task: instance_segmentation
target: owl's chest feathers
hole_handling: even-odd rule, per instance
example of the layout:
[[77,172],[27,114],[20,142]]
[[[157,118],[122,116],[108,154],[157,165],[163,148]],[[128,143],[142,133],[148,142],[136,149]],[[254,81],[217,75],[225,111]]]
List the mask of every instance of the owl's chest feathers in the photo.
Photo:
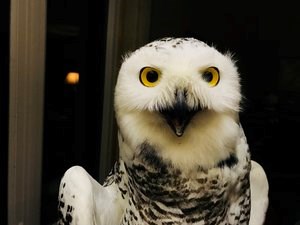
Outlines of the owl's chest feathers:
[[119,184],[119,188],[123,199],[128,200],[127,206],[123,220],[124,225],[127,220],[136,221],[137,225],[141,220],[146,224],[151,224],[150,221],[156,221],[156,224],[168,224],[168,222],[183,224],[190,224],[205,221],[215,222],[223,220],[228,213],[232,204],[236,201],[243,207],[244,201],[243,196],[247,198],[249,190],[249,169],[246,161],[246,165],[241,166],[242,170],[237,175],[237,171],[231,171],[231,169],[237,168],[239,163],[238,159],[232,156],[219,163],[217,167],[209,170],[197,169],[188,174],[174,168],[169,164],[163,161],[153,152],[146,148],[146,151],[141,151],[129,165],[121,161],[123,177]]

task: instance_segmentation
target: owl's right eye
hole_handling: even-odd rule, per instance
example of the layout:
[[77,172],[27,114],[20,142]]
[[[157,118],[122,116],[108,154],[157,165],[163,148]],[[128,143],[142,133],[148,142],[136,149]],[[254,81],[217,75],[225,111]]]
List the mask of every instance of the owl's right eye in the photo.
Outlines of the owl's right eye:
[[209,84],[209,86],[213,87],[217,85],[220,79],[220,77],[218,68],[214,67],[210,67],[208,68],[203,72],[202,76],[205,81]]
[[154,87],[158,84],[160,79],[161,73],[158,69],[150,67],[144,67],[140,70],[140,74],[139,77],[140,81],[144,86],[149,87]]

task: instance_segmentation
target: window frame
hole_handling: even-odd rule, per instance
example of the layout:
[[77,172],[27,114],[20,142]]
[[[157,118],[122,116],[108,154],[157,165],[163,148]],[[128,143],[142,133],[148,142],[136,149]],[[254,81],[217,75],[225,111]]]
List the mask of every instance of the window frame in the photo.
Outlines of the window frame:
[[43,114],[44,80],[45,42],[46,6],[46,0],[11,0],[10,23],[10,45],[9,106],[8,161],[8,225],[21,224],[27,224],[38,225],[40,221],[41,168],[42,152]]

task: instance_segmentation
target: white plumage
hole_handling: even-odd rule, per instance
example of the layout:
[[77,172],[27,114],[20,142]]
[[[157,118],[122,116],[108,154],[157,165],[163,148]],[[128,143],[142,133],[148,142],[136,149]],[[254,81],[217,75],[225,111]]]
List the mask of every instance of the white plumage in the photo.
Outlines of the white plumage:
[[103,186],[96,181],[82,168],[77,166],[69,169],[61,180],[59,195],[59,224],[76,224],[80,225],[93,224],[101,225],[140,224],[232,224],[263,225],[268,204],[268,182],[264,170],[258,163],[251,161],[247,141],[238,118],[241,100],[240,81],[238,71],[230,54],[223,54],[202,42],[192,38],[164,38],[148,44],[125,57],[120,69],[115,90],[115,110],[119,133],[120,158]]

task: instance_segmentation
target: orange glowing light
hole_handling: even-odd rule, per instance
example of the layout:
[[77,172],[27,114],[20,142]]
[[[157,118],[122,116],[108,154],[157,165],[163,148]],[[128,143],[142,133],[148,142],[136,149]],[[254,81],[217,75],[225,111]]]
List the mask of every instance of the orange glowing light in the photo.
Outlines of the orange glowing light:
[[74,85],[78,83],[79,81],[79,73],[77,72],[69,72],[66,77],[65,80],[67,84]]

